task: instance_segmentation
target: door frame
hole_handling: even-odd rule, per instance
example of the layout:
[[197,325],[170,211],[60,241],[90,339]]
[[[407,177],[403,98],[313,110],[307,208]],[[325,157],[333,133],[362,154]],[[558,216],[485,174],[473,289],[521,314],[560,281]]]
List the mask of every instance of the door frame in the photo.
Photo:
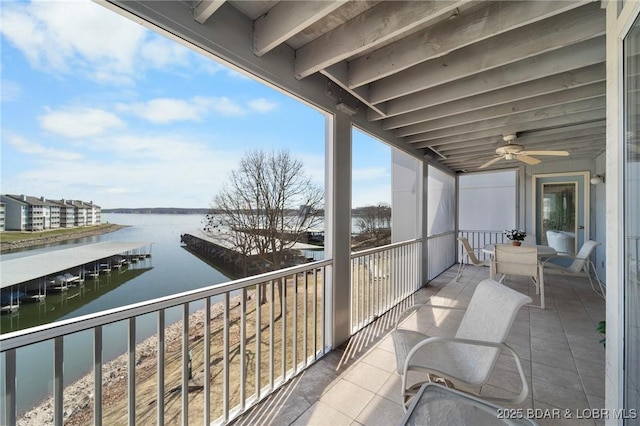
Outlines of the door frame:
[[[537,200],[538,196],[537,189],[539,179],[560,177],[579,176],[583,179],[583,210],[584,214],[583,223],[584,228],[583,237],[584,242],[590,240],[590,181],[591,171],[577,171],[575,172],[550,173],[544,174],[534,174],[532,178],[532,223],[533,228],[537,233],[537,215]],[[536,238],[540,238],[542,237],[536,234]],[[578,209],[578,205],[576,202],[576,209]],[[576,234],[576,245],[578,240]],[[580,249],[579,245],[576,250]],[[577,223],[575,227],[579,227]]]

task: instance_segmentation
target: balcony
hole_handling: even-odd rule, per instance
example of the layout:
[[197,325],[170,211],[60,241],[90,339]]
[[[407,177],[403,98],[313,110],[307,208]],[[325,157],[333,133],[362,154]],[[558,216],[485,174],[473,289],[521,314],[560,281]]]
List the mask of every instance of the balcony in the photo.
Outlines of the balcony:
[[[415,303],[431,302],[438,305],[465,307],[478,283],[488,276],[488,269],[468,266],[459,282],[455,282],[456,266],[450,268],[422,288],[419,281],[420,240],[405,242],[352,254],[351,339],[332,352],[328,344],[331,290],[324,284],[333,265],[331,261],[316,262],[191,292],[0,336],[3,356],[2,370],[6,378],[3,409],[9,424],[27,424],[34,421],[61,424],[112,424],[128,422],[132,424],[225,424],[237,419],[238,424],[327,424],[396,424],[403,416],[393,348],[389,333],[399,312]],[[521,356],[530,385],[530,396],[519,408],[539,410],[554,409],[580,410],[604,407],[604,350],[594,326],[604,318],[605,301],[591,290],[587,280],[547,275],[546,310],[526,306],[520,312],[507,341]],[[23,418],[17,409],[21,383],[18,379],[23,349],[38,348],[41,359],[53,359],[53,375],[38,379],[53,385],[53,397],[45,404],[50,410],[37,409]],[[67,342],[84,333],[94,372],[66,388],[71,360]],[[447,311],[426,309],[413,324],[417,329],[432,335],[453,334],[462,316]],[[103,336],[112,323],[118,323],[129,341],[127,352],[111,363],[103,360]],[[483,389],[482,395],[505,396],[520,384],[511,364],[497,370],[493,381]],[[137,329],[148,319],[155,325],[155,335],[141,344],[136,344]],[[524,279],[512,278],[507,284],[526,295],[536,290]],[[182,321],[167,327],[167,318],[171,309],[180,311]],[[194,315],[189,307],[202,307]]]
[[[395,357],[390,332],[399,311],[413,303],[425,303],[461,307],[466,306],[477,284],[488,275],[487,267],[467,267],[461,282],[455,282],[455,268],[451,268],[378,320],[352,337],[348,343],[327,355],[264,402],[240,418],[237,424],[264,424],[268,423],[301,425],[328,424],[397,424],[403,415],[400,392],[400,377],[395,371]],[[507,342],[521,357],[530,387],[530,395],[524,403],[509,408],[531,409],[539,417],[556,409],[570,410],[574,417],[589,415],[591,409],[604,409],[605,352],[595,327],[605,314],[605,301],[592,291],[587,280],[580,278],[568,279],[550,273],[546,277],[548,304],[546,310],[524,307],[518,315]],[[415,329],[431,335],[452,335],[462,316],[442,310],[424,312]],[[498,366],[493,379],[482,391],[482,395],[505,397],[517,394],[519,381],[514,365],[505,362],[504,366]],[[509,286],[523,293],[536,293],[527,280],[514,277],[508,281]],[[538,418],[538,424],[557,424],[558,420]],[[604,424],[604,420],[584,419],[582,424]]]

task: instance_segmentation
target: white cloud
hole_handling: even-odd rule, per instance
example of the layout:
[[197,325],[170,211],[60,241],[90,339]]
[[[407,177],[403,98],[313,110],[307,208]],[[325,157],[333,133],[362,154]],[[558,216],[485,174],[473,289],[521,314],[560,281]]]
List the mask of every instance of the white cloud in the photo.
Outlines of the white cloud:
[[130,112],[137,116],[156,124],[166,124],[178,121],[201,121],[208,111],[214,105],[214,100],[201,97],[195,97],[190,100],[175,99],[167,98],[159,98],[153,99],[147,102],[140,102],[128,105],[122,104],[117,105],[120,111]]
[[258,99],[250,100],[248,103],[249,108],[254,111],[261,113],[266,113],[270,112],[274,110],[278,107],[278,104],[272,101],[265,98],[256,98]]
[[3,35],[22,51],[34,68],[55,73],[80,72],[104,79],[108,74],[117,79],[124,75],[131,76],[134,70],[134,62],[145,37],[146,30],[131,21],[127,20],[91,1],[35,1],[30,3],[4,3],[2,13]]
[[[181,207],[208,207],[213,197],[242,155],[241,151],[216,149],[206,144],[189,141],[187,136],[130,135],[125,137],[106,138],[91,145],[89,155],[97,154],[96,159],[86,159],[81,162],[66,162],[56,169],[56,173],[51,173],[50,162],[43,161],[42,166],[24,170],[3,183],[3,187],[11,188],[19,193],[58,194],[91,200],[104,207],[176,206]],[[190,198],[192,205],[184,205],[185,196]],[[104,156],[92,149],[105,150]]]
[[232,100],[226,97],[219,97],[213,99],[212,110],[218,113],[223,116],[241,116],[246,114],[246,110],[239,104]]
[[203,121],[206,116],[213,113],[226,117],[241,117],[253,112],[265,114],[277,109],[277,103],[264,98],[258,98],[249,101],[244,105],[228,97],[194,97],[190,99],[164,98],[158,98],[143,102],[138,102],[130,104],[118,104],[116,108],[121,112],[131,113],[139,117],[156,124],[167,124],[182,121],[191,121],[196,122]]
[[124,126],[124,122],[115,115],[103,110],[92,108],[72,108],[70,109],[50,112],[38,118],[42,128],[53,133],[64,136],[74,138],[79,138],[91,136],[97,136],[103,134],[109,130]]
[[2,102],[11,102],[17,100],[21,97],[22,92],[22,88],[20,84],[16,82],[3,79],[1,82],[1,87],[0,94]]
[[2,2],[2,26],[0,30],[4,37],[23,53],[33,68],[49,73],[80,76],[102,83],[122,85],[131,85],[149,69],[165,69],[169,67],[190,67],[192,52],[185,47],[156,34],[92,1],[87,0],[55,1],[38,0],[30,2]]
[[46,160],[56,160],[71,161],[80,160],[84,157],[79,153],[48,148],[36,143],[28,141],[28,140],[22,137],[13,135],[4,135],[7,142],[17,150],[22,153],[41,157]]

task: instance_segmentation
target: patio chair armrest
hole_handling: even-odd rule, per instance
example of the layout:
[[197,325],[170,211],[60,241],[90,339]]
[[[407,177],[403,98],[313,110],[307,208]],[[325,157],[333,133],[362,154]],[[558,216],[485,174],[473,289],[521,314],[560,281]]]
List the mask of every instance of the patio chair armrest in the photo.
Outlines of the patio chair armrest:
[[407,374],[410,368],[420,369],[420,365],[412,366],[410,361],[418,351],[425,346],[437,342],[445,342],[470,345],[492,347],[508,351],[514,358],[521,381],[522,388],[519,394],[513,398],[503,398],[483,397],[484,399],[495,402],[515,404],[520,404],[527,398],[529,391],[528,383],[518,354],[508,345],[504,343],[499,343],[451,337],[436,336],[427,338],[416,344],[408,354],[406,358],[402,376],[402,388],[405,389]]
[[457,310],[464,311],[464,309],[456,307],[452,307],[441,305],[436,305],[429,303],[424,304],[417,304],[413,305],[402,312],[399,316],[393,329],[397,329],[403,321],[404,322],[409,315],[414,312],[425,307],[431,307],[439,309],[444,309]]

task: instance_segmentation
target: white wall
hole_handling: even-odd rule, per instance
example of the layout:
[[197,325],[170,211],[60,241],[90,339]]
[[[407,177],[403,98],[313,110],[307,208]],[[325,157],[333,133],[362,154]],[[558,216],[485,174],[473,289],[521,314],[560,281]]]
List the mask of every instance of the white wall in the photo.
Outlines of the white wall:
[[460,230],[496,230],[513,229],[517,227],[516,209],[517,203],[516,196],[517,170],[511,170],[500,172],[492,172],[468,174],[459,176],[459,221],[458,226]]
[[430,165],[428,170],[428,188],[427,227],[426,231],[427,235],[434,235],[455,230],[456,220],[456,178]]
[[392,149],[392,242],[399,242],[419,238],[422,233],[421,219],[422,211],[421,201],[422,185],[422,162],[396,149]]

